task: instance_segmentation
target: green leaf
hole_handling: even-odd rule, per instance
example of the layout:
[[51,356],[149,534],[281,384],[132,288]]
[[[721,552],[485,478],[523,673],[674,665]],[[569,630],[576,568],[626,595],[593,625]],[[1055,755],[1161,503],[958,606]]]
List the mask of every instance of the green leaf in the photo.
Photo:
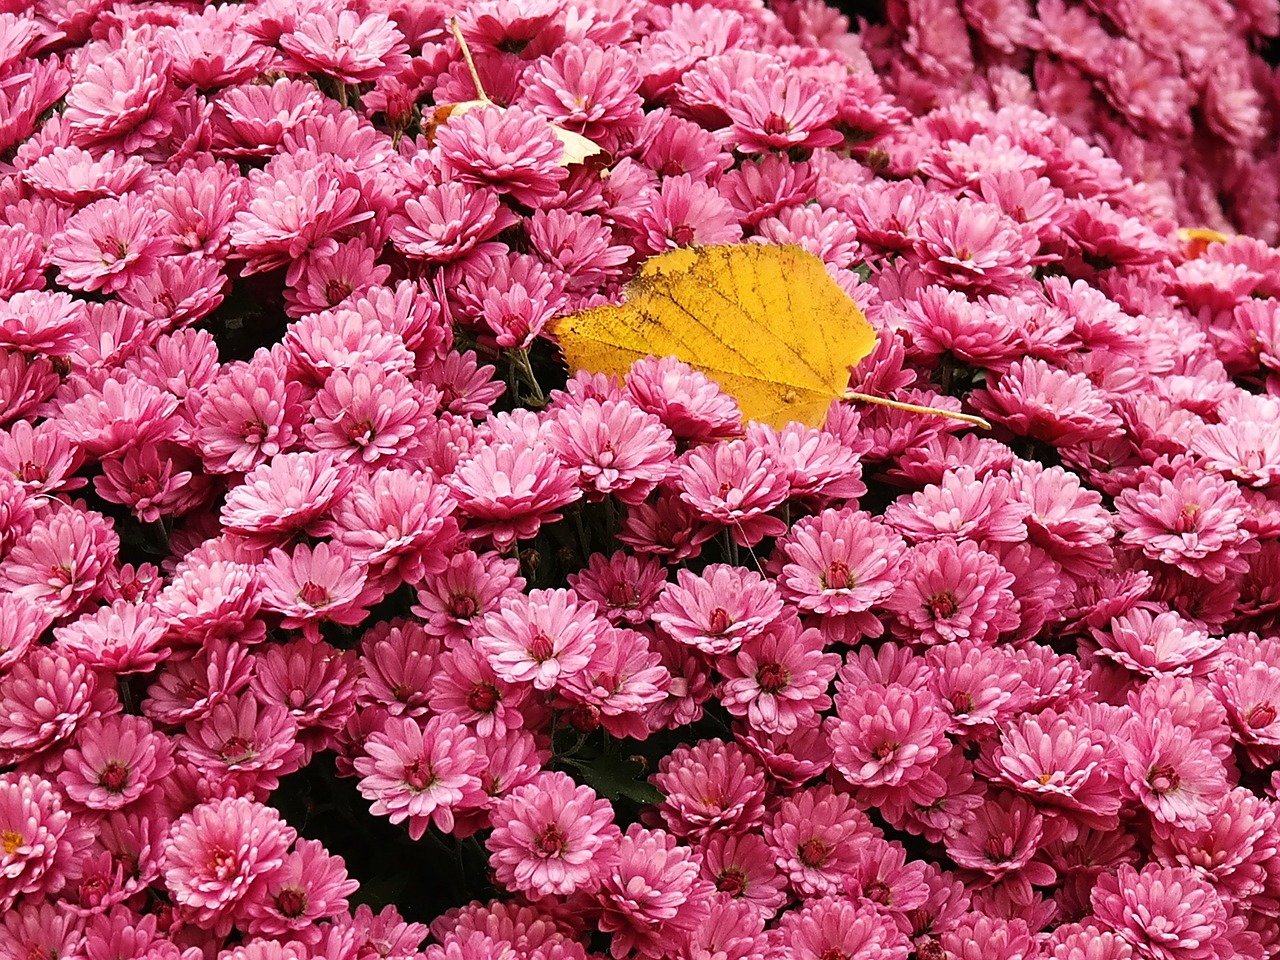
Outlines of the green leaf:
[[610,751],[580,765],[578,769],[582,779],[602,796],[614,801],[625,798],[641,805],[658,803],[665,797],[658,789],[643,779],[644,767],[642,763],[620,753]]

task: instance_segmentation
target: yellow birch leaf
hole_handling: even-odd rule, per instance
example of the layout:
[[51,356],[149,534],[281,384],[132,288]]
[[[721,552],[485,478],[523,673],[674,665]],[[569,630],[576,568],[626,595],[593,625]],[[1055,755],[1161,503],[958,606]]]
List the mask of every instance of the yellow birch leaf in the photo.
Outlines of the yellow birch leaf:
[[674,356],[711,378],[736,399],[745,418],[781,427],[792,420],[820,427],[832,400],[845,397],[851,368],[873,349],[877,335],[859,308],[833,280],[820,259],[796,246],[740,244],[675,250],[649,259],[627,287],[624,304],[590,309],[558,320],[553,330],[571,368],[624,376],[634,361],[649,355]]

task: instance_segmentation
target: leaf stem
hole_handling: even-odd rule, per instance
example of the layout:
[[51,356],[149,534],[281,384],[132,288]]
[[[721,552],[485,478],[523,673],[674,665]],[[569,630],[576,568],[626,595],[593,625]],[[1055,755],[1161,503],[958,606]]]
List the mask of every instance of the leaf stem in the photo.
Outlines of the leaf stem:
[[902,410],[908,412],[929,415],[936,415],[954,419],[988,430],[992,429],[992,425],[982,417],[930,407],[897,401],[853,391],[849,391],[844,394],[845,399],[856,400],[880,405]]
[[461,32],[457,17],[453,16],[450,20],[450,28],[459,45],[477,93],[477,99],[488,103],[492,102],[483,88],[478,72],[468,45]]
[[530,399],[539,409],[547,403],[547,399],[542,390],[533,371],[527,349],[516,349],[511,352],[515,360],[516,365],[523,374],[528,386],[532,389],[533,393]]

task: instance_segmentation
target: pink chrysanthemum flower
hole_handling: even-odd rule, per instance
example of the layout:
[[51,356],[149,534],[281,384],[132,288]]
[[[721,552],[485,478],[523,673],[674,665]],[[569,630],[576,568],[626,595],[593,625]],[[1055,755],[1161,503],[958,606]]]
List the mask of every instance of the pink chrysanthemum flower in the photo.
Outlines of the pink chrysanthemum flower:
[[168,391],[122,371],[116,371],[96,388],[90,387],[59,411],[61,431],[80,447],[82,454],[95,458],[104,458],[163,440],[178,439],[185,427],[178,413],[180,401]]
[[1158,716],[1136,718],[1126,725],[1116,743],[1124,763],[1124,775],[1129,790],[1156,820],[1186,829],[1201,829],[1208,825],[1208,815],[1216,810],[1228,788],[1227,771],[1221,760],[1214,756],[1211,744],[1192,735],[1192,730]]
[[15,293],[0,305],[0,347],[32,354],[65,357],[73,353],[78,339],[84,336],[86,314],[83,303],[62,292],[31,291]]
[[717,834],[728,835],[752,831],[764,819],[765,774],[753,757],[736,744],[711,739],[701,741],[691,747],[680,746],[662,759],[651,781],[665,795],[657,809],[668,829],[677,836],[705,843]]
[[248,473],[278,454],[296,449],[305,415],[303,386],[286,378],[283,366],[273,354],[262,350],[252,361],[229,363],[220,370],[216,379],[203,393],[196,413],[194,437],[207,470],[219,473]]
[[956,864],[972,872],[972,879],[979,883],[1006,881],[1014,876],[1023,884],[1046,886],[1056,881],[1056,872],[1046,863],[1033,859],[1044,843],[1055,835],[1052,826],[1047,831],[1045,818],[1037,813],[1034,806],[1017,794],[1001,792],[976,809],[973,820],[946,836],[946,852]]
[[657,416],[680,443],[694,445],[741,435],[741,414],[734,399],[722,391],[718,384],[674,357],[661,358],[648,357],[635,361],[625,379],[626,392],[643,409]]
[[952,734],[975,733],[979,736],[1012,716],[1025,705],[1030,696],[1024,690],[1017,663],[1004,646],[992,647],[975,640],[961,640],[932,647],[927,652],[927,661],[932,669],[928,677],[929,686],[939,697],[941,706],[950,716],[948,732]]
[[1151,559],[1177,567],[1191,575],[1220,584],[1228,575],[1242,573],[1247,567],[1246,554],[1256,552],[1258,546],[1243,525],[1248,506],[1235,483],[1185,464],[1168,476],[1151,469],[1136,488],[1123,490],[1116,498],[1119,528],[1124,531],[1122,541],[1137,547]]
[[970,401],[978,412],[998,422],[1016,435],[1029,437],[1059,447],[1090,441],[1099,441],[1120,435],[1122,427],[1121,421],[1101,392],[1082,374],[1069,373],[1039,359],[1026,358],[1013,362],[994,385],[989,385],[971,394]]
[[765,450],[771,460],[780,466],[785,472],[789,489],[788,499],[804,499],[811,504],[840,500],[854,500],[866,494],[866,487],[862,480],[858,451],[844,444],[833,434],[790,421],[780,432],[766,424],[751,422],[746,429],[748,442]]
[[739,440],[697,447],[678,461],[673,479],[680,491],[680,497],[705,519],[730,528],[733,539],[741,546],[752,546],[767,536],[775,536],[785,531],[786,523],[768,513],[786,499],[789,491],[785,475],[779,466],[770,460],[766,451]]
[[382,730],[369,737],[365,745],[366,755],[355,758],[354,767],[361,778],[358,785],[361,795],[371,801],[370,813],[388,816],[392,823],[408,822],[409,837],[419,840],[431,823],[446,833],[453,830],[456,809],[481,805],[485,797],[479,776],[485,760],[477,748],[474,734],[451,717],[433,717],[422,727],[414,718],[388,718]]
[[279,454],[248,473],[241,484],[229,492],[221,511],[221,521],[225,529],[264,544],[282,543],[309,529],[349,492],[354,480],[352,471],[329,451]]
[[496,879],[510,890],[521,892],[534,899],[551,895],[564,896],[580,890],[591,891],[614,866],[620,834],[613,822],[613,808],[588,787],[577,785],[563,772],[543,772],[535,781],[517,788],[496,803],[491,814],[495,828],[486,841]]
[[324,748],[339,730],[343,728],[355,707],[356,689],[356,654],[352,651],[340,651],[324,643],[300,639],[290,643],[270,645],[256,663],[252,691],[260,703],[284,706],[298,727],[298,740],[303,746],[308,760],[314,751]]
[[509,732],[522,729],[525,721],[520,707],[526,699],[527,688],[507,682],[499,677],[485,657],[478,653],[470,643],[459,642],[442,654],[435,664],[426,663],[428,676],[424,681],[430,688],[430,708],[437,713],[452,715],[474,729],[480,738],[501,738]]
[[204,773],[239,784],[242,792],[266,795],[278,786],[280,777],[295,772],[304,760],[305,749],[297,740],[298,726],[285,705],[261,703],[250,693],[241,693],[214,704],[207,715],[189,722],[179,741],[182,756]]
[[105,56],[87,61],[82,73],[67,92],[63,119],[68,125],[73,140],[83,146],[111,141],[127,154],[154,143],[165,123],[161,115],[174,94],[169,75],[169,59],[156,47],[131,39]]
[[1036,942],[1028,922],[1021,917],[1006,919],[971,910],[961,918],[952,929],[942,931],[937,941],[943,956],[957,960],[1020,960],[1036,956]]
[[582,497],[574,472],[564,466],[545,442],[536,442],[525,438],[519,441],[485,443],[465,457],[445,480],[457,497],[460,511],[475,521],[467,527],[477,535],[488,535],[499,550],[507,549],[518,540],[534,537],[543,524],[561,519],[558,509]]
[[411,608],[413,613],[427,621],[432,631],[451,641],[457,641],[469,635],[472,626],[490,612],[496,610],[500,599],[521,592],[526,583],[518,574],[520,562],[515,558],[505,558],[491,552],[482,556],[464,549],[448,558],[448,565],[438,573],[428,575],[423,583],[417,586],[417,604]]
[[50,259],[60,269],[59,278],[64,285],[76,290],[113,293],[130,284],[136,277],[147,274],[155,268],[157,258],[169,253],[171,243],[160,228],[161,214],[143,197],[131,194],[117,199],[109,198],[95,202],[72,217],[51,252]]
[[46,647],[33,647],[24,659],[16,663],[10,672],[0,677],[0,715],[5,721],[0,727],[0,764],[10,766],[30,760],[71,738],[80,726],[91,719],[117,712],[120,706],[113,689],[92,669],[77,660],[63,656]]
[[158,724],[176,726],[207,715],[214,706],[247,687],[250,681],[253,661],[244,644],[217,638],[207,640],[190,659],[168,662],[148,690],[148,695],[142,704],[143,714]]
[[744,641],[759,635],[782,614],[783,602],[775,585],[753,571],[725,564],[710,564],[699,575],[682,568],[676,571],[676,582],[667,584],[655,603],[651,619],[666,634],[681,643],[714,656],[730,653],[739,648]]
[[600,930],[611,935],[610,953],[619,960],[634,951],[646,959],[667,956],[703,919],[709,911],[707,898],[712,886],[699,878],[699,865],[692,849],[678,845],[676,838],[660,830],[646,830],[633,824],[620,841],[616,865],[604,877],[598,896],[601,904]]
[[661,186],[645,190],[643,204],[636,213],[637,231],[634,243],[640,252],[651,255],[682,247],[705,246],[739,242],[743,234],[732,206],[711,186],[684,173],[662,180]]
[[1008,785],[1049,810],[1061,810],[1083,823],[1105,829],[1114,825],[1121,803],[1118,783],[1113,776],[1106,746],[1100,742],[1101,736],[1074,719],[1048,711],[1038,716],[1024,714],[1005,728],[998,743],[988,748],[978,760],[977,769],[982,775]]
[[86,854],[92,841],[92,832],[64,807],[62,797],[53,785],[39,776],[8,773],[0,776],[0,863],[4,864],[0,877],[0,904],[7,913],[19,897],[27,897],[29,902],[38,903],[40,899],[56,894],[81,875],[79,859]]
[[588,559],[586,568],[568,575],[567,582],[583,599],[596,602],[602,615],[616,625],[640,625],[649,621],[656,602],[666,584],[667,569],[653,557],[639,557],[620,550],[607,557],[601,553],[594,553]]
[[738,741],[763,763],[773,781],[788,789],[795,789],[826,772],[831,765],[832,753],[824,725],[801,727],[787,735],[770,734],[752,730],[741,722],[735,725],[735,735]]
[[246,900],[252,900],[284,866],[289,845],[296,839],[296,831],[282,820],[276,810],[241,796],[202,803],[173,823],[162,858],[165,887],[182,913],[201,926],[223,936],[231,931],[235,915]]
[[991,292],[1006,292],[1015,289],[1029,273],[1031,260],[1039,245],[1035,234],[1004,215],[997,207],[975,200],[960,199],[952,201],[937,201],[919,224],[920,236],[915,248],[927,275],[950,287],[971,288]]
[[527,253],[491,258],[484,267],[466,270],[456,292],[462,315],[483,323],[493,335],[493,342],[502,348],[527,350],[554,318],[568,312],[565,294],[566,278],[556,268]]
[[1060,467],[1043,467],[1038,464],[1022,461],[1012,471],[1013,491],[1030,511],[1024,519],[1030,540],[1050,553],[1063,568],[1076,577],[1091,577],[1097,572],[1109,568],[1113,559],[1109,544],[1114,532],[1113,518],[1101,503],[1101,494],[1083,487],[1078,477]]
[[872,606],[885,600],[896,587],[899,561],[906,545],[900,537],[868,514],[847,507],[841,510],[830,509],[798,521],[778,543],[780,558],[786,558],[777,583],[784,598],[798,606],[801,611],[849,621],[860,632],[874,636],[882,631],[878,619],[865,613]]
[[237,212],[229,234],[236,254],[248,261],[242,271],[251,274],[287,266],[286,283],[295,284],[307,262],[306,256],[331,255],[339,250],[336,235],[374,217],[374,210],[363,209],[362,194],[350,177],[339,172],[336,160],[321,157],[307,149],[277,155],[263,168],[254,170],[249,177],[250,192],[244,207]]
[[341,459],[362,462],[366,467],[402,465],[416,445],[416,437],[426,429],[438,398],[429,387],[424,392],[403,375],[373,362],[363,362],[333,373],[317,393],[309,409],[312,420],[302,426],[303,437],[312,450],[332,450]]
[[1154,960],[1213,960],[1227,956],[1224,938],[1229,931],[1230,911],[1211,886],[1187,867],[1162,867],[1153,863],[1145,866],[1140,872],[1128,864],[1121,864],[1115,874],[1104,873],[1099,876],[1091,897],[1095,919],[1131,943],[1137,956]]
[[558,268],[566,275],[565,288],[569,293],[590,293],[618,279],[635,251],[628,245],[614,242],[614,233],[604,219],[598,215],[575,213],[561,209],[537,210],[524,224],[535,254],[550,265]]
[[837,720],[829,734],[834,750],[834,765],[850,782],[864,787],[901,786],[925,776],[938,758],[951,748],[945,736],[946,716],[933,696],[898,683],[884,685],[869,684],[857,689],[846,689],[836,697]]
[[971,638],[988,642],[1016,627],[1019,621],[1015,597],[1010,588],[1014,585],[1014,578],[995,557],[968,540],[956,541],[947,539],[922,543],[909,551],[903,563],[900,586],[883,604],[895,615],[894,633],[930,644]]
[[97,156],[77,146],[67,145],[53,148],[23,170],[21,177],[40,193],[76,207],[81,207],[100,199],[121,196],[148,173],[148,165],[142,157],[119,155],[110,149]]
[[1280,667],[1266,662],[1246,662],[1233,659],[1225,664],[1223,668],[1209,677],[1209,689],[1226,711],[1233,738],[1244,746],[1246,754],[1257,766],[1268,766],[1280,758]]
[[352,85],[370,82],[395,71],[403,64],[407,47],[402,34],[388,17],[380,13],[360,13],[347,9],[337,10],[325,9],[320,11],[303,13],[288,32],[281,34],[278,44],[289,58],[291,67],[298,73],[320,73]]
[[665,700],[672,679],[658,652],[651,650],[647,636],[625,628],[605,627],[598,635],[589,663],[584,669],[562,678],[559,691],[564,700],[572,704],[568,716],[569,723],[585,733],[601,725],[610,736],[640,740],[647,738],[650,732],[646,717],[647,709]]
[[567,170],[561,163],[565,148],[546,119],[520,107],[501,108],[487,105],[451,118],[436,131],[436,145],[440,165],[447,178],[509,194],[519,203],[534,208],[545,206],[558,195]]
[[382,251],[373,247],[363,237],[356,237],[339,244],[337,251],[331,255],[309,258],[294,287],[285,288],[286,310],[290,316],[300,317],[316,311],[328,309],[350,303],[353,298],[386,282],[390,276],[391,266],[375,262]]
[[1154,616],[1148,610],[1138,607],[1112,619],[1106,630],[1092,629],[1092,635],[1098,646],[1098,655],[1119,664],[1129,670],[1148,677],[1169,676],[1206,675],[1216,663],[1223,644],[1222,638],[1214,638],[1174,611],[1166,611]]
[[173,767],[171,740],[156,731],[147,719],[129,715],[119,715],[84,723],[77,733],[74,747],[69,748],[63,755],[64,770],[57,777],[71,799],[93,810],[117,810],[136,802],[167,776]]
[[616,141],[619,134],[641,122],[643,102],[638,92],[641,78],[634,59],[615,46],[588,42],[560,45],[550,55],[534,61],[524,75],[521,103],[560,127],[580,134],[595,142]]
[[47,420],[36,427],[22,419],[9,425],[4,432],[0,432],[0,472],[10,474],[31,493],[51,493],[59,490],[68,491],[85,485],[83,479],[72,476],[80,465],[81,454],[71,440],[61,429],[58,420]]
[[300,628],[309,639],[319,639],[320,622],[327,621],[347,625],[359,623],[368,613],[367,606],[374,598],[374,591],[366,586],[366,574],[352,559],[350,549],[321,541],[314,548],[299,543],[290,553],[276,547],[258,569],[263,607],[284,615],[282,626],[287,629]]
[[198,644],[217,637],[233,637],[247,639],[253,636],[255,619],[261,606],[260,583],[254,566],[229,559],[196,557],[185,558],[175,569],[172,578],[154,600],[156,610],[166,617],[171,641],[177,637],[190,644]]
[[723,656],[718,664],[723,680],[720,691],[721,703],[730,714],[746,718],[750,728],[768,733],[787,734],[816,722],[818,713],[830,706],[830,698],[826,691],[840,664],[837,653],[823,653],[825,638],[819,629],[802,629],[796,616],[785,616],[769,625],[761,635],[747,639],[736,653]]
[[713,884],[719,894],[750,906],[762,920],[769,920],[786,901],[786,883],[775,862],[775,855],[758,832],[734,833],[715,832],[708,835],[699,848],[702,863],[701,876]]
[[586,668],[600,633],[608,624],[596,618],[596,603],[580,601],[570,589],[532,591],[502,600],[497,610],[486,616],[476,629],[475,646],[485,656],[499,676],[512,683],[531,683],[538,690],[549,690],[565,678]]
[[0,675],[8,674],[16,664],[24,659],[32,646],[50,625],[52,618],[41,603],[24,599],[12,593],[0,593]]
[[594,500],[610,495],[625,503],[640,503],[666,477],[675,456],[675,444],[669,431],[658,418],[626,400],[601,402],[588,398],[578,402],[570,402],[561,407],[548,425],[548,440],[565,466],[578,472],[579,483]]
[[789,72],[771,75],[765,73],[761,78],[751,77],[740,87],[732,91],[723,107],[732,124],[724,136],[742,153],[786,152],[794,148],[814,149],[833,146],[843,141],[843,135],[833,128],[838,106],[830,88],[818,80]]
[[119,599],[112,604],[83,615],[71,624],[55,629],[56,648],[71,653],[82,662],[118,675],[149,672],[170,655],[170,651],[161,645],[168,628],[165,618],[150,603],[134,604]]
[[859,840],[874,832],[865,815],[856,808],[850,795],[836,792],[826,784],[796,792],[782,800],[771,821],[764,825],[764,835],[781,870],[786,876],[792,891],[805,898],[838,893],[854,859],[854,847]]
[[360,674],[355,683],[360,707],[365,708],[375,704],[391,716],[421,717],[427,714],[430,689],[442,647],[440,639],[414,620],[397,619],[377,623],[365,633],[360,642]]
[[796,960],[822,960],[827,957],[845,957],[856,960],[906,957],[910,951],[910,943],[888,915],[866,904],[855,904],[843,898],[824,896],[807,902],[798,910],[787,913],[777,931],[777,943],[784,946]]
[[380,469],[368,478],[357,481],[348,496],[338,503],[333,512],[333,536],[335,541],[347,547],[356,562],[367,567],[369,581],[388,592],[403,583],[418,584],[428,573],[439,573],[448,562],[447,551],[458,539],[458,526],[452,515],[456,505],[450,490],[427,474],[401,469]]
[[299,839],[280,870],[274,872],[262,889],[245,903],[241,923],[247,931],[254,934],[279,937],[292,934],[305,943],[318,942],[322,936],[321,920],[336,919],[347,912],[347,897],[359,888],[358,882],[348,876],[343,858],[329,854],[318,840]]
[[1027,532],[1024,519],[1030,509],[1014,498],[1009,478],[993,474],[978,479],[972,467],[962,465],[942,476],[941,484],[931,485],[907,498],[898,499],[885,510],[885,522],[913,542],[917,542],[947,538],[983,543],[988,541],[1016,543],[1026,540]]
[[501,252],[502,246],[492,239],[518,221],[517,216],[502,204],[496,191],[454,180],[438,184],[427,184],[418,196],[406,200],[403,212],[390,220],[390,239],[394,246],[408,257],[432,263],[448,263],[483,254]]

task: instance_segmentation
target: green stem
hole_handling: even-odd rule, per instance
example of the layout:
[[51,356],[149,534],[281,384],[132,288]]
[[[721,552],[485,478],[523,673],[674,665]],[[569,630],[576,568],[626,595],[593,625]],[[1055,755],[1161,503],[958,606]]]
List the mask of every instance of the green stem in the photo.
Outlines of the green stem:
[[517,368],[522,372],[526,381],[532,392],[530,399],[538,408],[546,404],[547,400],[534,374],[529,357],[528,351],[524,349],[511,350]]

